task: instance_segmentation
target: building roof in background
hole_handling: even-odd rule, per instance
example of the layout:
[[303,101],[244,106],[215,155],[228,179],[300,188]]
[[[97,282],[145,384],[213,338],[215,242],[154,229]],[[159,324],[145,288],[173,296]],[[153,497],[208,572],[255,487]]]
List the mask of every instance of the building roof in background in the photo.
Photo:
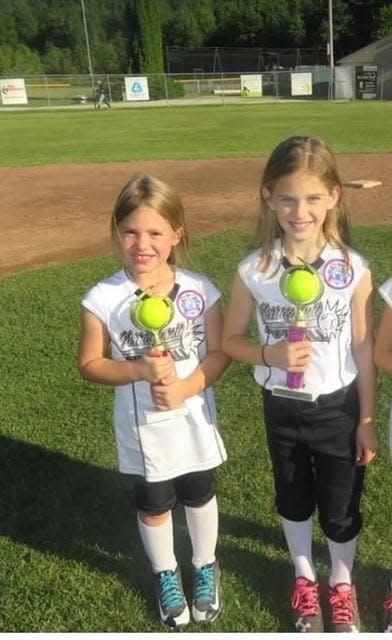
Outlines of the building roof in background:
[[391,34],[364,47],[338,60],[337,63],[341,65],[365,65],[372,64],[384,67],[392,67],[392,34]]

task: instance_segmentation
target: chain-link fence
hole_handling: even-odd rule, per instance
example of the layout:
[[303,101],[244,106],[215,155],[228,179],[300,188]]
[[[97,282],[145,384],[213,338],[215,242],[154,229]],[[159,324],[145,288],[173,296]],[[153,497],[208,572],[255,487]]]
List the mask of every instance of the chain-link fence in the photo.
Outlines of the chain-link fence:
[[[125,107],[160,104],[194,104],[238,102],[242,103],[255,101],[316,100],[392,99],[392,76],[388,69],[378,68],[371,76],[357,73],[358,67],[311,67],[301,66],[291,70],[275,69],[258,73],[206,73],[201,67],[190,74],[152,74],[144,76],[104,75],[76,75],[26,76],[17,80],[10,78],[0,78],[0,109],[10,107],[38,108],[73,107],[97,108],[100,87],[104,87],[110,105]],[[20,102],[12,101],[12,89],[18,80],[22,82],[25,100]]]
[[274,70],[296,68],[304,65],[309,66],[323,66],[328,65],[328,59],[326,45],[315,48],[268,48],[246,47],[203,47],[191,49],[181,47],[167,46],[165,51],[166,55],[166,69],[168,73],[185,74],[193,73],[197,69],[203,69],[205,73],[261,72]]

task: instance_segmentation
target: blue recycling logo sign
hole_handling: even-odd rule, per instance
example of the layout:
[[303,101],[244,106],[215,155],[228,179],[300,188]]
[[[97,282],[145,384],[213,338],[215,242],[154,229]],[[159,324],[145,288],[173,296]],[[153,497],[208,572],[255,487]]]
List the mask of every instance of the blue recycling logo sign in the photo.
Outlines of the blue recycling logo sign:
[[148,81],[147,77],[141,76],[136,77],[134,76],[125,76],[125,86],[126,100],[132,100],[136,101],[149,100],[149,96]]

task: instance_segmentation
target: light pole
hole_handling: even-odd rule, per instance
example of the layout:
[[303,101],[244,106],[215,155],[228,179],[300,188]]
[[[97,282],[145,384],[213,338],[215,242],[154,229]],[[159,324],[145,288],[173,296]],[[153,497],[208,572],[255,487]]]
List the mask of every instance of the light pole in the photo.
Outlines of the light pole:
[[332,0],[328,0],[329,25],[329,50],[330,62],[330,66],[333,70],[334,66],[334,61],[333,28],[333,17]]
[[333,99],[334,91],[334,61],[333,28],[333,17],[332,0],[328,0],[329,29],[329,48],[330,70],[330,98]]
[[84,0],[81,0],[81,4],[82,12],[84,27],[86,44],[88,63],[89,71],[94,102],[94,106],[96,106],[95,95],[94,81],[94,77],[91,59],[90,51],[89,38],[86,18]]

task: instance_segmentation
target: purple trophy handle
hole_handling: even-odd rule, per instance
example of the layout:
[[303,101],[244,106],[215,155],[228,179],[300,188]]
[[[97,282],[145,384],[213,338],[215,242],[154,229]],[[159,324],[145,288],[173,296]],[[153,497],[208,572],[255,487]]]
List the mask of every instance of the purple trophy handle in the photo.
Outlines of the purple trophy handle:
[[[298,389],[304,387],[303,378],[304,378],[303,373],[291,372],[287,372],[287,384],[288,388],[294,389]],[[306,336],[306,328],[302,326],[295,325],[291,325],[289,329],[288,340],[291,342],[295,342],[304,340]]]

